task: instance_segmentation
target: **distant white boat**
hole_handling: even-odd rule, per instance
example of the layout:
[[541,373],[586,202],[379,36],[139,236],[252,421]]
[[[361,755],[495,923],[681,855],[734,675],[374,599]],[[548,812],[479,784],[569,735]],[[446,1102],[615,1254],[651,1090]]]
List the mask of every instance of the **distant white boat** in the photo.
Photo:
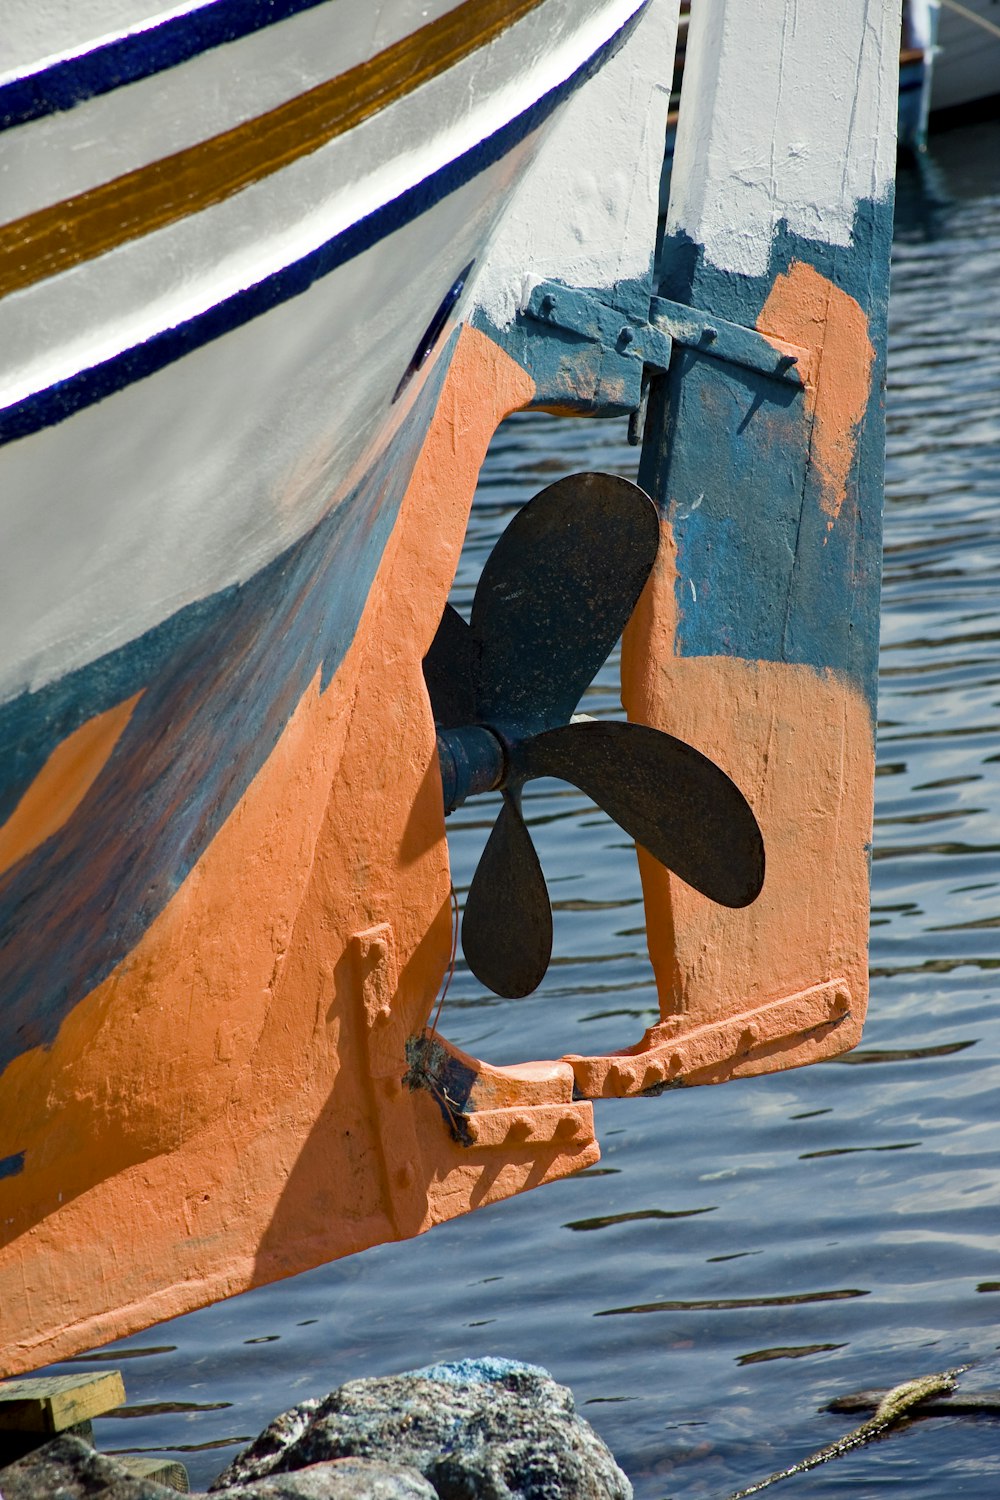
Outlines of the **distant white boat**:
[[937,31],[937,49],[934,60],[931,90],[931,112],[957,108],[995,97],[1000,101],[1000,0],[941,0]]
[[919,150],[925,145],[929,118],[933,114],[940,124],[944,116],[975,107],[977,114],[989,110],[990,101],[1000,106],[1000,0],[905,0],[900,55],[899,106],[899,147]]

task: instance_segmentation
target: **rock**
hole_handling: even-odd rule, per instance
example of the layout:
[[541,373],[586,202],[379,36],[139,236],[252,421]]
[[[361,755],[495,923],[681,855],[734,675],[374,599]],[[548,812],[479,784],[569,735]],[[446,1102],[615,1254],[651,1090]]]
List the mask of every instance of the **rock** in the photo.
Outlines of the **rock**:
[[[320,1404],[319,1398],[309,1398],[274,1418],[265,1430],[258,1436],[253,1445],[258,1460],[262,1461],[272,1454],[277,1456],[302,1436]],[[263,1466],[259,1472],[265,1472]],[[221,1483],[221,1477],[216,1483]]]
[[[603,1441],[575,1411],[572,1394],[539,1368],[507,1360],[490,1358],[432,1366],[406,1375],[350,1381],[317,1403],[307,1403],[276,1419],[212,1484],[212,1492],[229,1491],[223,1500],[237,1500],[241,1487],[347,1457],[377,1459],[389,1467],[415,1469],[429,1481],[440,1500],[631,1500],[632,1488]],[[287,1492],[260,1489],[249,1494],[284,1499]]]
[[[349,1382],[320,1401],[308,1401],[282,1414],[235,1460],[211,1488],[219,1500],[631,1500],[631,1486],[602,1441],[576,1413],[571,1393],[540,1369],[506,1360],[487,1359],[434,1366],[407,1375]],[[63,1434],[0,1472],[1,1500],[175,1500],[175,1492],[150,1479],[134,1476],[122,1462],[98,1453],[78,1437]]]
[[436,1492],[416,1469],[369,1459],[349,1457],[315,1464],[289,1472],[282,1472],[224,1489],[223,1500],[436,1500]]
[[4,1500],[92,1500],[93,1496],[105,1500],[176,1500],[176,1492],[150,1480],[134,1478],[123,1464],[96,1452],[89,1444],[76,1436],[61,1435],[0,1471],[0,1491]]
[[[97,1452],[78,1437],[63,1435],[0,1471],[0,1497],[4,1500],[176,1500],[176,1491],[130,1473],[126,1466]],[[437,1500],[433,1487],[414,1469],[361,1458],[344,1458],[273,1475],[227,1489],[226,1500]],[[294,1430],[294,1421],[279,1429],[289,1439]]]

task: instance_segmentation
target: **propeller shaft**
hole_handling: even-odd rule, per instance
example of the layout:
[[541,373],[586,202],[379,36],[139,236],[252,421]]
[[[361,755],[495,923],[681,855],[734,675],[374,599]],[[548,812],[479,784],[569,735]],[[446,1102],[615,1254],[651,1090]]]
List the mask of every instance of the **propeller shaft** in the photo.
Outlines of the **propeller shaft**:
[[446,815],[462,805],[470,796],[499,788],[503,782],[506,770],[506,753],[500,740],[488,727],[471,725],[437,731],[437,745]]

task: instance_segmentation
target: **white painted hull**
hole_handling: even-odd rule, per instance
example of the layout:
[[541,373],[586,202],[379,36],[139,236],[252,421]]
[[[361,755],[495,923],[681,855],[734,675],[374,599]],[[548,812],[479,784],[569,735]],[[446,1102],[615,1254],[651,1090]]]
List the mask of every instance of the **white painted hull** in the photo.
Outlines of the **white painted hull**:
[[941,0],[938,34],[938,46],[933,65],[931,107],[934,111],[959,107],[1000,94],[1000,4],[995,0]]
[[[215,316],[225,325],[241,317],[226,310],[251,288],[265,288],[379,215],[391,226],[393,206],[479,151],[463,182],[337,266],[318,273],[310,288],[214,338],[195,334],[190,351],[75,413],[0,448],[0,525],[8,539],[9,578],[0,596],[0,635],[7,645],[0,671],[0,700],[47,682],[138,635],[193,600],[245,579],[312,526],[389,440],[413,393],[393,407],[393,395],[421,334],[458,273],[482,252],[538,139],[540,123],[493,150],[489,143],[586,64],[636,9],[637,0],[546,0],[490,43],[488,68],[477,51],[338,137],[216,203],[14,291],[0,301],[0,415],[42,407],[45,393],[87,371],[146,359],[164,333]],[[258,117],[405,36],[416,16],[433,21],[449,9],[394,0],[377,11],[322,5],[120,89],[3,132],[6,219],[26,223],[58,204]]]

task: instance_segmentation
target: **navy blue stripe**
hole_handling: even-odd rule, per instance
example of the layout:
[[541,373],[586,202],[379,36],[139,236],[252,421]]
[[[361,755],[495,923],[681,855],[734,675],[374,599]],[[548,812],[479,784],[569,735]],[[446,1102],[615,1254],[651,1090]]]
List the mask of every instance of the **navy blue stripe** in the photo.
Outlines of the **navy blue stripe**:
[[0,411],[0,446],[50,426],[152,374],[310,288],[312,284],[408,224],[501,159],[546,119],[556,107],[595,73],[620,46],[644,10],[644,6],[575,73],[487,139],[307,255],[187,321],[154,335],[148,340]]
[[0,85],[0,130],[71,108],[83,101],[188,61],[192,57],[334,0],[217,0],[193,12],[172,18],[155,27],[105,43],[80,56],[66,58],[38,72]]

